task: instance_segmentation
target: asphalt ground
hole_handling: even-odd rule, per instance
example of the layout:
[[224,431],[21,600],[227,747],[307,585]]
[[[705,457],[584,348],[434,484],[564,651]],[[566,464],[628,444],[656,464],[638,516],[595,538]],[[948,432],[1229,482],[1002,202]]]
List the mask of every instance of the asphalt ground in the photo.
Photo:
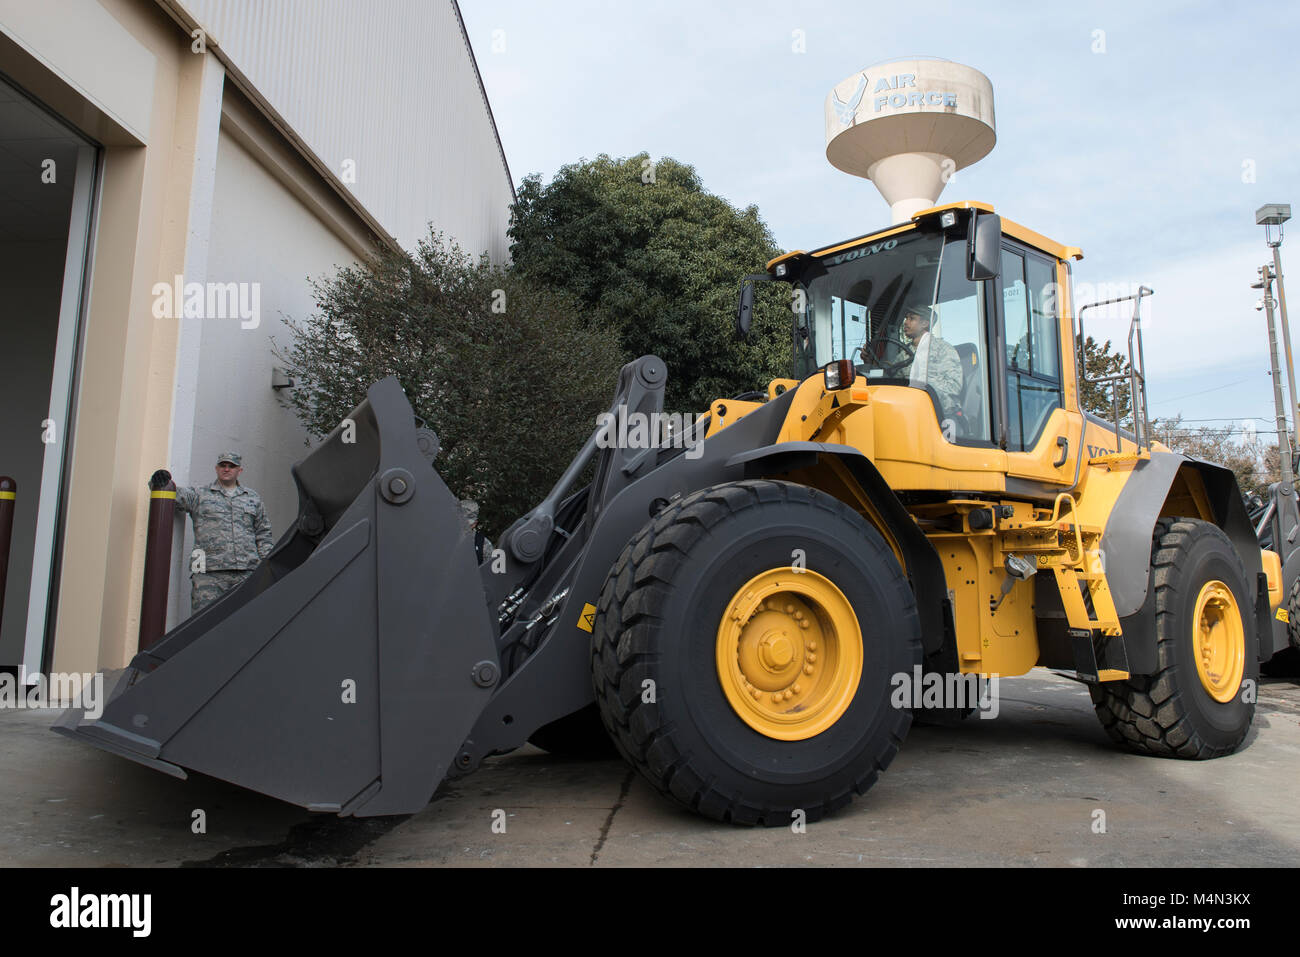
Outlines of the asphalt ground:
[[594,866],[937,866],[1210,867],[1295,866],[1300,850],[1300,682],[1263,679],[1253,730],[1239,752],[1214,761],[1190,762],[1142,757],[1114,748],[1101,730],[1083,686],[1040,670],[1027,677],[1001,681],[1000,712],[992,721],[973,718],[954,726],[914,725],[896,761],[867,794],[833,816],[804,828],[739,828],[705,820],[665,799],[619,760],[581,761],[556,758],[531,747],[490,760],[475,774],[443,786],[427,808],[406,818],[351,819],[315,814],[201,775],[178,780],[49,732],[58,711],[0,709],[0,865],[137,867]]

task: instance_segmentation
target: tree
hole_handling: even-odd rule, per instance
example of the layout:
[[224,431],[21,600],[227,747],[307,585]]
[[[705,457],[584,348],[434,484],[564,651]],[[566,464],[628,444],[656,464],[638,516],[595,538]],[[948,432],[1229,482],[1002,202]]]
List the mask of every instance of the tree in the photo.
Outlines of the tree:
[[1280,463],[1276,444],[1262,444],[1254,435],[1237,442],[1233,437],[1239,431],[1231,426],[1214,427],[1203,425],[1192,428],[1183,425],[1181,415],[1152,421],[1152,436],[1177,452],[1229,468],[1236,474],[1239,487],[1244,497],[1256,494],[1266,497],[1269,484],[1280,480]]
[[645,153],[617,160],[606,155],[566,166],[545,186],[537,174],[525,178],[514,207],[510,231],[514,268],[529,279],[554,285],[572,294],[586,309],[605,314],[616,326],[624,359],[655,353],[669,364],[666,407],[674,411],[703,410],[713,398],[765,387],[770,378],[789,375],[791,344],[791,288],[779,283],[760,285],[750,339],[741,343],[734,334],[734,318],[741,277],[761,271],[780,251],[754,205],[740,210],[705,190],[693,167],[668,158],[653,163]]
[[[1083,410],[1113,422],[1115,415],[1115,408],[1112,403],[1112,388],[1114,388],[1121,422],[1132,415],[1128,380],[1101,385],[1083,382],[1080,388],[1080,402]],[[1085,338],[1076,335],[1076,347],[1082,355],[1085,378],[1094,379],[1119,374],[1127,374],[1130,369],[1128,359],[1112,349],[1110,339],[1100,345],[1090,334]]]
[[311,283],[317,312],[307,323],[290,320],[291,342],[275,352],[288,366],[297,386],[284,398],[313,438],[326,435],[363,400],[370,383],[395,374],[415,410],[440,436],[441,450],[434,464],[455,495],[477,499],[483,529],[494,535],[541,500],[596,425],[596,416],[610,405],[621,364],[616,334],[598,318],[587,314],[569,297],[493,265],[484,256],[476,262],[437,233],[420,242],[415,253],[384,251]]

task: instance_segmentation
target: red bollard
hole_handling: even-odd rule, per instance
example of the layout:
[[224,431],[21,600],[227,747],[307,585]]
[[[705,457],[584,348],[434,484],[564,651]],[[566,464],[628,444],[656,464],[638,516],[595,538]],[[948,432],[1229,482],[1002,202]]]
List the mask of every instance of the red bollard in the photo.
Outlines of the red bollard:
[[17,482],[8,476],[0,476],[0,623],[3,623],[4,595],[7,575],[11,537],[16,500]]
[[167,471],[159,470],[149,479],[150,503],[143,582],[138,650],[145,651],[165,633],[167,602],[172,552],[173,527],[176,487]]

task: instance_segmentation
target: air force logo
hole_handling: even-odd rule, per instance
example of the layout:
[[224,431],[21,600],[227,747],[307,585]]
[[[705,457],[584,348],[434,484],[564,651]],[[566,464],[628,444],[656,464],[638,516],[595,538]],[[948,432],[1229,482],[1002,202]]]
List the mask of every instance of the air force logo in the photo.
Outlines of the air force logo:
[[863,73],[853,94],[847,102],[840,101],[837,93],[832,92],[833,106],[837,117],[842,126],[849,127],[854,124],[856,112],[868,84],[867,76]]

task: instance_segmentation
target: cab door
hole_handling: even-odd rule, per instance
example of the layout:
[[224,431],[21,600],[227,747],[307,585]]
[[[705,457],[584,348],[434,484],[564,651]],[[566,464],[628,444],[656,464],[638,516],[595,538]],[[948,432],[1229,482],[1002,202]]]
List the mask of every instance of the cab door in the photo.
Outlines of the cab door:
[[1082,429],[1082,416],[1066,409],[1064,384],[1068,370],[1062,364],[1072,361],[1072,352],[1062,352],[1062,305],[1056,259],[1015,242],[1004,242],[997,286],[1000,303],[1001,347],[1004,351],[1004,421],[1008,467],[1007,492],[1051,492],[1054,487],[1073,485]]

